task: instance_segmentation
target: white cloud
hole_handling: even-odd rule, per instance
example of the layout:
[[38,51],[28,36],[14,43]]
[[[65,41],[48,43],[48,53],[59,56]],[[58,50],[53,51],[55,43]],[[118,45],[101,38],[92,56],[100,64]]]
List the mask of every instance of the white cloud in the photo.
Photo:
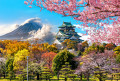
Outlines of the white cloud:
[[41,23],[41,19],[36,17],[37,18],[32,18],[25,20],[25,22],[20,25],[23,25],[27,23],[33,23],[33,22],[41,24],[39,23]]
[[79,38],[85,41],[88,41],[88,44],[91,45],[92,43],[90,39],[89,40],[90,36],[91,35],[83,35],[82,33],[78,33],[78,35],[82,36]]
[[32,32],[32,35],[34,35],[27,40],[32,40],[38,38],[36,39],[41,39],[43,43],[44,42],[47,42],[52,43],[55,37],[54,38],[55,34],[56,33],[51,32],[51,26],[47,24],[43,24],[43,27],[36,32]]
[[0,25],[0,36],[10,32],[17,28],[19,26],[16,24],[6,24],[8,25],[4,24],[6,25]]
[[85,40],[89,40],[90,39],[87,39],[91,37],[89,35],[85,35],[81,37],[81,39],[87,41]]
[[85,41],[88,40],[89,42],[89,39],[87,39],[91,36],[87,35],[83,35],[82,33],[78,33],[78,35],[82,36],[79,38]]
[[81,25],[73,25],[76,26],[77,28],[81,28],[83,31],[90,30],[94,30],[96,28],[92,27],[85,27]]
[[42,23],[40,18],[31,18],[26,20],[24,20],[26,21],[19,26],[16,24],[10,24],[0,25],[0,36],[10,32],[14,30],[18,27],[25,25],[27,23],[31,23],[35,26],[39,26],[38,25],[42,26],[42,28],[37,30],[37,32],[35,31],[34,30],[29,32],[29,34],[33,37],[31,37],[27,39],[33,40],[37,38],[38,39],[44,40],[42,41],[45,42],[49,42],[49,43],[53,42],[53,41],[55,37],[55,33],[53,31],[52,33],[52,28],[54,28],[54,26],[53,25],[45,24]]
[[[75,28],[81,28],[83,32],[84,31],[94,29],[90,27],[84,27],[81,25],[75,25],[75,24],[73,25],[77,27]],[[77,33],[82,37],[79,38],[85,41],[88,40],[89,42],[89,39],[87,39],[91,37],[89,35],[85,35],[81,33]]]

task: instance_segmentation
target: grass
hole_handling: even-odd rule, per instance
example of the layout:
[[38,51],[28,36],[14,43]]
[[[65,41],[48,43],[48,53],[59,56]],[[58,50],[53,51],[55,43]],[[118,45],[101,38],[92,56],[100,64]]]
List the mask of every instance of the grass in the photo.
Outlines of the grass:
[[[11,81],[8,79],[0,79],[0,81]],[[28,80],[30,81],[46,81],[46,80]],[[13,81],[20,81],[17,79],[15,80],[10,80]],[[69,79],[68,79],[67,81],[74,81]],[[58,80],[61,81],[65,81],[63,78],[62,80]],[[52,81],[59,81],[57,80],[50,80]],[[77,81],[79,81],[79,79],[74,80]],[[83,81],[88,81],[84,79]],[[48,79],[47,81],[50,81]],[[27,81],[27,80],[23,80],[26,81]],[[92,81],[94,80],[89,80]]]
[[[91,76],[90,81],[100,81],[96,78],[92,78]],[[52,81],[58,81],[57,79],[57,76],[54,76],[50,79],[55,79],[57,80],[50,80]],[[7,79],[1,78],[0,81],[10,81],[7,77]],[[46,80],[28,80],[30,81],[46,81]],[[58,78],[63,80],[59,80],[60,81],[65,81],[64,78]],[[75,78],[77,79],[74,81],[80,81],[79,78]],[[20,81],[17,79],[13,79],[15,80],[10,80],[13,81]],[[107,81],[116,81],[118,80],[104,80]],[[74,80],[71,80],[69,77],[67,81],[72,81]],[[81,81],[87,81],[87,80],[83,78],[83,80]],[[50,81],[48,79],[47,81]],[[27,81],[27,80],[23,80],[26,81]],[[119,81],[120,81],[119,79],[118,81]]]
[[[11,81],[8,79],[0,79],[0,81]],[[104,80],[107,81],[116,81],[118,80]],[[38,80],[28,80],[31,81],[40,81]],[[13,81],[20,81],[16,79],[17,80],[10,80]],[[63,80],[59,80],[60,81],[65,81]],[[45,81],[47,80],[43,80],[41,81]],[[54,81],[58,81],[58,80],[54,80]],[[67,81],[71,81],[73,80],[69,80]],[[86,81],[88,80],[84,80],[82,81]],[[25,80],[23,81],[28,81],[26,80]],[[77,80],[75,81],[80,81],[78,80]],[[91,81],[93,81],[92,79]],[[97,79],[96,81],[98,81]],[[119,79],[118,81],[119,81],[120,81]]]

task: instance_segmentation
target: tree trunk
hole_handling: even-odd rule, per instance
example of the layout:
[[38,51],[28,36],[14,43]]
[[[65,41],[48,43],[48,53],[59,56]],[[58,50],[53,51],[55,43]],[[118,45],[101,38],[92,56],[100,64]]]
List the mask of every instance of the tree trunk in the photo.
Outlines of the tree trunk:
[[88,81],[89,81],[89,77],[90,75],[88,73],[87,80]]
[[41,72],[40,75],[40,80],[42,80],[41,76]]
[[37,80],[39,80],[39,73],[37,73]]
[[52,81],[50,79],[49,77],[49,81]]
[[47,81],[47,75],[46,77],[46,81]]
[[57,75],[58,81],[59,79],[59,71]]
[[5,75],[5,71],[4,74],[4,79],[6,76]]
[[73,81],[76,81],[74,79],[73,77]]
[[80,81],[82,81],[82,72],[80,75]]
[[23,77],[23,81],[24,81],[24,75]]
[[65,81],[67,81],[67,78],[65,76]]
[[87,77],[87,81],[89,81],[89,77]]
[[100,76],[99,81],[102,81],[102,78]]

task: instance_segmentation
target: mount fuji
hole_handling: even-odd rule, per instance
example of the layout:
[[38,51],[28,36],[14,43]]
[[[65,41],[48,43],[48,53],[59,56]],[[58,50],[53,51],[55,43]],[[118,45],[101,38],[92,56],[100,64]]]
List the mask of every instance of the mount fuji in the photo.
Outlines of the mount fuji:
[[5,40],[16,40],[27,39],[31,37],[32,35],[32,33],[34,33],[38,31],[38,30],[42,28],[43,25],[40,23],[40,19],[38,18],[32,18],[27,20],[25,22],[19,26],[17,24],[17,28],[14,30],[8,33],[1,36],[0,35],[0,39]]

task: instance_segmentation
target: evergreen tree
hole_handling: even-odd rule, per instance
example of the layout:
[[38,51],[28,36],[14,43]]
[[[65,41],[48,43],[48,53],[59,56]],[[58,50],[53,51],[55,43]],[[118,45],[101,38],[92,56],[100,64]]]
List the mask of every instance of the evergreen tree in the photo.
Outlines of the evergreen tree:
[[77,76],[74,74],[74,70],[71,70],[70,66],[72,65],[69,65],[69,62],[65,62],[65,65],[62,65],[62,67],[60,71],[60,77],[65,78],[65,81],[67,81],[67,78],[70,78],[74,81],[74,78]]
[[55,57],[53,60],[52,69],[55,73],[58,73],[62,67],[63,64],[64,66],[65,62],[69,62],[69,64],[70,64],[72,69],[74,69],[78,66],[77,65],[76,61],[75,61],[72,59],[76,56],[74,55],[68,51],[66,50],[62,50],[64,51],[59,52]]
[[45,66],[42,72],[42,78],[47,80],[51,80],[50,79],[52,76],[50,69],[49,69],[46,67]]

